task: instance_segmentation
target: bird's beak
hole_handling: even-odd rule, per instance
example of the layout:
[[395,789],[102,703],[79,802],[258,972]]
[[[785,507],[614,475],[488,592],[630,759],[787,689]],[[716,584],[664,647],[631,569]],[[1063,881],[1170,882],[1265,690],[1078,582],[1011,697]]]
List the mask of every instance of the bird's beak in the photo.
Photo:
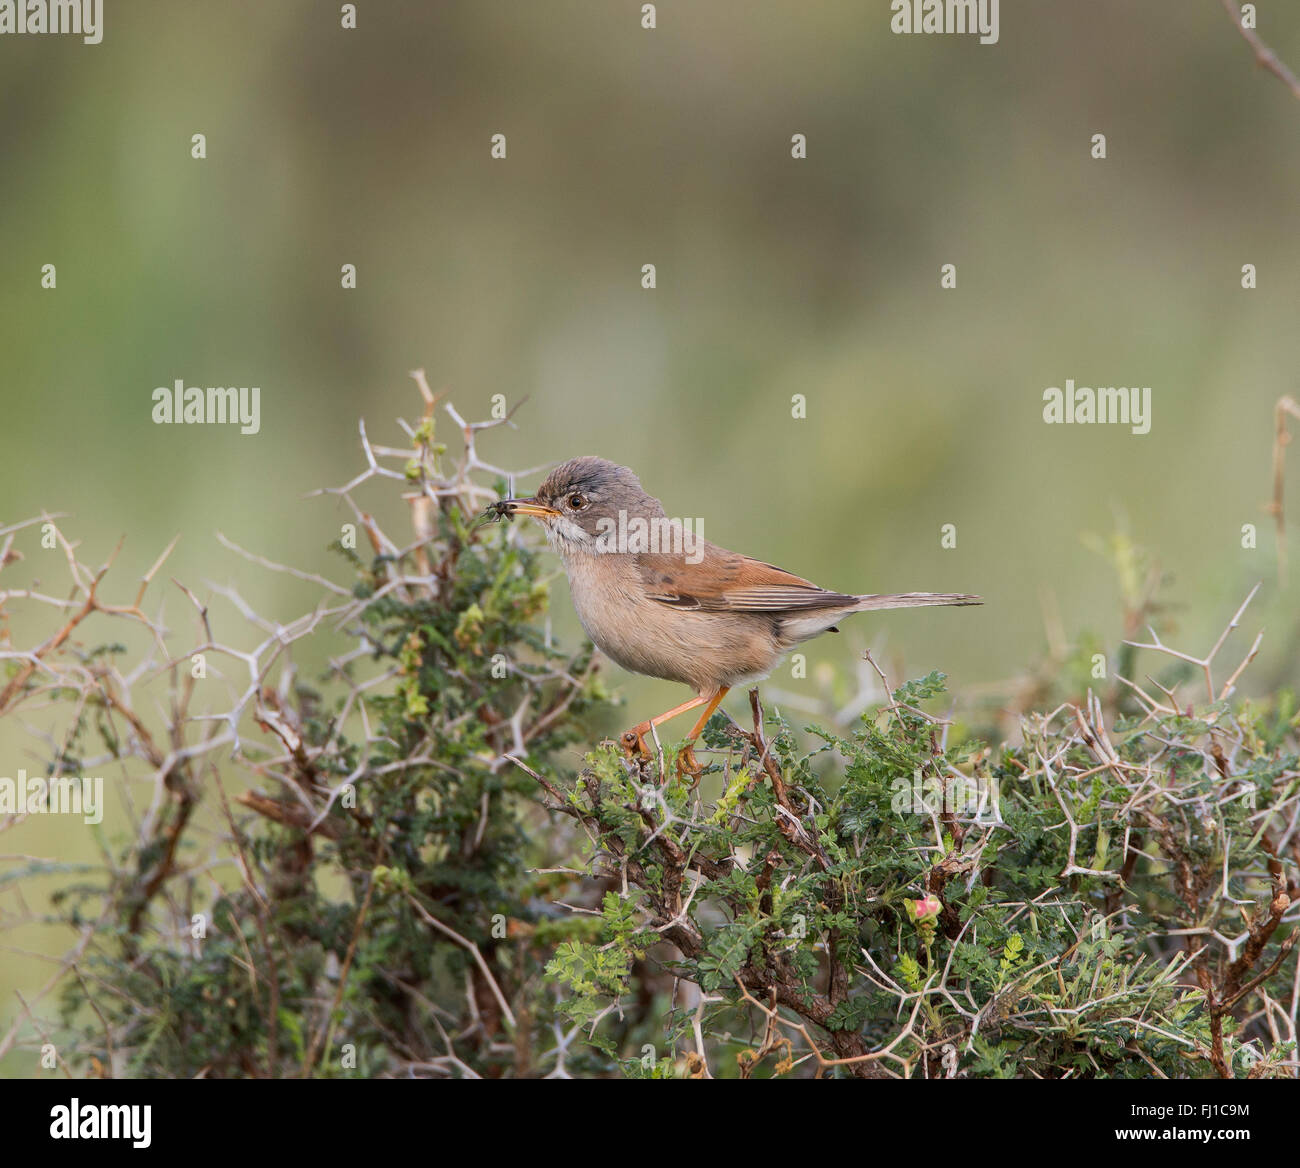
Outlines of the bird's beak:
[[519,514],[530,515],[545,519],[557,517],[561,512],[541,504],[535,496],[525,498],[503,500],[495,506],[501,511],[508,514]]

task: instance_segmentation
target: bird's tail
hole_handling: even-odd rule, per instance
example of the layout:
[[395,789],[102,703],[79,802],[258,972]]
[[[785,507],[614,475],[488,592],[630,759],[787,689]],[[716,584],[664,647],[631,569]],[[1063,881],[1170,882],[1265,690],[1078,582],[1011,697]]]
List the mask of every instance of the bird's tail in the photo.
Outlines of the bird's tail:
[[861,611],[929,606],[960,606],[982,604],[982,597],[963,594],[915,593],[894,594],[862,595],[856,597],[855,611]]

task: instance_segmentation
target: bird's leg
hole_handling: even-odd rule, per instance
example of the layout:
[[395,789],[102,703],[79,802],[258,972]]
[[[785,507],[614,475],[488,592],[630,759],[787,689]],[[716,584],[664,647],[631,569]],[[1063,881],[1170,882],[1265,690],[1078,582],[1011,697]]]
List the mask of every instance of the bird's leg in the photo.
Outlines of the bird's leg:
[[708,700],[704,711],[687,737],[686,744],[678,755],[676,766],[679,774],[688,773],[697,781],[704,767],[694,758],[693,743],[727,693],[730,687],[719,687],[719,688]]
[[650,733],[651,729],[680,714],[704,704],[709,699],[704,695],[700,695],[672,709],[649,720],[641,722],[623,734],[620,739],[622,747],[629,756],[639,754],[647,759],[651,756],[644,737]]

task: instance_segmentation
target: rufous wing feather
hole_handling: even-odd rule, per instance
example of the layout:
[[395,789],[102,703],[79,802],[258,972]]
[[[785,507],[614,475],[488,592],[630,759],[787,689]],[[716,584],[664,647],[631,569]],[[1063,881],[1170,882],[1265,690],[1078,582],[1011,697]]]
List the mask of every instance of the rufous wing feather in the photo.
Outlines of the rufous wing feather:
[[727,612],[781,613],[847,608],[857,611],[928,606],[968,605],[983,603],[979,597],[965,594],[915,593],[858,595],[825,590],[774,565],[706,544],[702,557],[671,553],[643,553],[636,558],[648,598],[673,608]]
[[651,599],[676,608],[715,611],[752,612],[776,612],[844,607],[855,604],[857,596],[828,591],[773,565],[706,544],[704,557],[692,564],[686,556],[669,553],[649,553],[638,556],[638,563],[647,594]]

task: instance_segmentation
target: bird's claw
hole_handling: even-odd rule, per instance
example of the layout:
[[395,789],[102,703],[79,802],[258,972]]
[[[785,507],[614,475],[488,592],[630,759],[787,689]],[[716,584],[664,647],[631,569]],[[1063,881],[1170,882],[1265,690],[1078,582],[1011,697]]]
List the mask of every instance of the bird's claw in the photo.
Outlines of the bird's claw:
[[675,767],[679,779],[690,775],[692,788],[699,783],[704,767],[695,757],[692,745],[688,743],[677,755]]
[[644,737],[644,734],[637,729],[631,729],[623,734],[620,739],[620,745],[629,759],[637,757],[648,759],[652,756]]
[[[637,759],[649,760],[654,756],[646,741],[645,732],[638,726],[623,733],[619,740],[620,746],[629,760]],[[692,746],[689,742],[678,753],[675,760],[675,771],[679,778],[690,777],[692,788],[697,784],[704,769],[703,765],[696,759]]]

